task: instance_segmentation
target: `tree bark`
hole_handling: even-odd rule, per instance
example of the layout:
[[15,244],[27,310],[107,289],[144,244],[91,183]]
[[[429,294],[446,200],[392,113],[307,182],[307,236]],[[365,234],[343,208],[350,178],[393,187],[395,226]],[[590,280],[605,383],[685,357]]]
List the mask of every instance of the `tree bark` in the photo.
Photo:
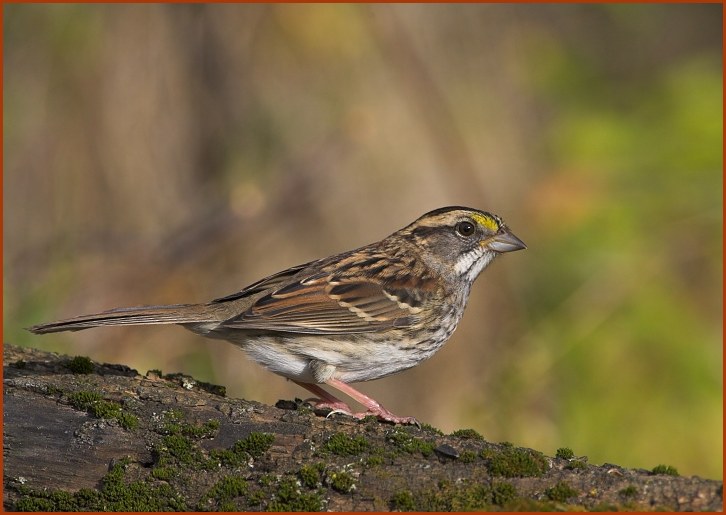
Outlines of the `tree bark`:
[[6,510],[145,510],[278,510],[287,511],[488,510],[592,509],[611,510],[722,510],[722,482],[694,477],[679,477],[668,466],[654,471],[626,469],[615,465],[590,465],[563,449],[554,457],[506,444],[491,444],[469,429],[445,436],[432,427],[399,427],[369,419],[359,422],[341,415],[320,416],[298,401],[279,401],[278,408],[224,396],[223,388],[201,383],[180,375],[162,376],[157,371],[142,375],[123,365],[96,364],[86,358],[72,358],[33,349],[4,345],[4,506]]

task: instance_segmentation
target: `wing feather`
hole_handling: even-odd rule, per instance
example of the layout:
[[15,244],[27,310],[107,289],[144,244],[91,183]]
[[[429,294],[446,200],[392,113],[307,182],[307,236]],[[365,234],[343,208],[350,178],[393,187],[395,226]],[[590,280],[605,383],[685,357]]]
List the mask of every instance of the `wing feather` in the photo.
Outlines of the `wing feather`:
[[351,334],[377,331],[392,327],[403,327],[415,323],[416,315],[421,309],[403,303],[394,295],[386,291],[384,286],[376,282],[357,279],[338,279],[330,277],[311,280],[307,278],[298,280],[262,297],[243,313],[223,323],[226,328],[250,329],[313,334]]
[[333,257],[300,265],[270,276],[250,285],[239,292],[213,301],[219,303],[248,299],[253,301],[243,312],[224,321],[219,328],[259,330],[309,334],[350,334],[372,332],[394,327],[405,327],[420,322],[421,303],[436,292],[437,286],[432,277],[412,277],[410,273],[414,263],[410,260],[402,260],[382,252],[374,246],[368,246]]

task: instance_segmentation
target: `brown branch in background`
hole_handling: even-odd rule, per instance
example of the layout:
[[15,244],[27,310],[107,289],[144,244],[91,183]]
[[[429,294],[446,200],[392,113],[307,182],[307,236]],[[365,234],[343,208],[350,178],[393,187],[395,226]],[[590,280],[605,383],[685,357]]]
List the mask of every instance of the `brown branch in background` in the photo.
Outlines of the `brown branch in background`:
[[397,6],[393,5],[378,4],[366,8],[369,25],[381,50],[383,57],[389,61],[389,69],[396,73],[402,92],[402,97],[409,101],[410,107],[420,121],[423,132],[428,135],[429,141],[436,150],[435,154],[440,161],[439,165],[446,175],[455,179],[447,181],[452,198],[470,198],[472,185],[477,185],[477,197],[481,200],[480,205],[488,205],[486,194],[481,184],[482,176],[477,171],[458,124],[449,106],[445,95],[416,49],[406,28],[397,15]]

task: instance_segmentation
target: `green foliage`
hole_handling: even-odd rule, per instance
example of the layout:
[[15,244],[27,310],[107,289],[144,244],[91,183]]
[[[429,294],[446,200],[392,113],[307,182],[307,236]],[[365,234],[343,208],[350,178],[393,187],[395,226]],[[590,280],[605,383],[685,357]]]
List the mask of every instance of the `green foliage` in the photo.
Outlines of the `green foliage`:
[[574,460],[569,461],[565,467],[566,469],[571,470],[586,469],[587,465],[584,461],[580,460],[576,460],[572,459]]
[[403,490],[394,494],[390,500],[390,505],[392,510],[399,511],[414,511],[416,508],[415,500],[413,495],[411,491],[407,490]]
[[676,468],[668,465],[661,464],[653,468],[651,473],[655,475],[659,475],[660,474],[664,475],[679,476],[678,472]]
[[483,484],[464,480],[455,484],[448,481],[440,481],[436,487],[424,488],[418,491],[402,490],[393,494],[389,500],[389,505],[393,511],[486,511],[498,506],[505,506],[518,496],[515,487],[508,483]]
[[94,368],[93,362],[87,357],[83,356],[76,356],[65,363],[66,368],[68,368],[72,373],[77,374],[89,374],[93,372]]
[[87,391],[79,391],[71,394],[67,397],[71,406],[79,410],[86,410],[96,403],[102,401],[103,399],[102,395],[97,392]]
[[502,450],[485,449],[481,454],[484,459],[487,460],[487,467],[491,474],[495,476],[514,477],[523,477],[540,476],[546,471],[547,465],[547,461],[542,453],[529,449],[515,447],[509,444]]
[[137,428],[139,422],[136,416],[122,409],[121,405],[113,401],[106,401],[99,393],[90,391],[80,391],[69,394],[68,399],[70,405],[79,410],[85,411],[97,418],[110,419],[116,420],[123,429],[131,430]]
[[156,479],[167,481],[177,475],[177,470],[175,467],[163,466],[158,466],[153,468],[151,472],[152,476]]
[[356,456],[366,451],[369,447],[369,442],[364,436],[358,435],[351,437],[344,433],[339,432],[331,436],[326,444],[326,449],[335,454],[342,456]]
[[335,490],[342,493],[348,493],[352,491],[355,486],[353,476],[347,472],[341,471],[339,472],[328,472],[327,479],[331,487]]
[[556,458],[570,460],[570,459],[574,458],[574,453],[570,448],[564,447],[562,448],[558,448],[555,455]]
[[275,439],[274,435],[268,433],[252,432],[244,439],[236,442],[233,447],[233,451],[237,453],[246,453],[254,458],[258,458],[268,451]]
[[620,492],[618,493],[624,497],[628,498],[636,496],[638,493],[638,488],[634,485],[630,485],[618,491]]
[[23,489],[14,509],[18,511],[124,511],[128,512],[185,511],[187,507],[182,497],[168,484],[156,485],[149,481],[136,481],[126,482],[125,477],[125,468],[129,464],[128,460],[122,460],[113,466],[102,480],[100,490],[82,489],[76,492]]
[[318,463],[313,465],[305,465],[299,470],[298,474],[303,485],[307,486],[309,488],[317,488],[321,483],[322,474],[325,468],[324,463]]
[[484,440],[483,436],[479,433],[473,429],[460,429],[455,431],[450,435],[452,436],[464,439]]
[[317,492],[302,492],[294,478],[283,478],[277,486],[272,499],[267,507],[267,511],[276,512],[299,511],[321,511],[323,508],[323,497]]
[[386,434],[386,441],[392,444],[394,448],[400,451],[411,454],[419,452],[425,456],[433,455],[435,443],[422,440],[402,429],[397,428]]
[[421,426],[421,430],[425,432],[437,435],[443,436],[444,434],[442,431],[435,427],[431,425],[426,423],[422,423]]
[[186,421],[183,412],[177,409],[172,409],[164,412],[163,421],[159,430],[162,434],[181,435],[197,439],[214,437],[217,433],[220,423],[218,419],[212,419],[200,424],[193,424]]
[[218,460],[222,465],[234,467],[239,466],[247,462],[251,458],[259,458],[271,447],[274,440],[274,435],[266,433],[252,432],[245,439],[239,440],[229,449],[213,449],[210,453],[211,460]]
[[563,481],[557,483],[554,487],[548,488],[545,491],[545,495],[548,499],[559,502],[566,502],[570,498],[578,495],[580,493],[573,488],[567,483]]
[[216,501],[219,505],[223,505],[235,498],[247,494],[249,487],[247,481],[242,477],[234,475],[230,475],[223,478],[216,483],[205,495],[200,502],[201,507],[209,499]]
[[167,435],[162,438],[163,449],[183,464],[191,464],[200,462],[203,458],[201,453],[190,439],[181,435],[172,434],[174,435]]
[[373,467],[381,465],[385,463],[385,457],[379,454],[374,454],[369,456],[365,459],[365,464],[369,467]]
[[478,456],[476,452],[468,450],[467,450],[460,452],[459,460],[463,463],[471,463],[475,461],[476,461],[477,457]]
[[494,483],[492,486],[492,503],[496,505],[503,506],[515,499],[517,496],[516,488],[512,484],[504,482],[499,483]]

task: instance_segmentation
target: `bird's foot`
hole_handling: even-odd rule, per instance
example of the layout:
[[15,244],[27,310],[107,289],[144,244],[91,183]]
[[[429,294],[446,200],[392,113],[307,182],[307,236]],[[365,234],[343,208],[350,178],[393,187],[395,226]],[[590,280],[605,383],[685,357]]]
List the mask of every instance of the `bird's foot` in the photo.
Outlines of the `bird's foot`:
[[354,413],[348,405],[322,388],[318,384],[308,383],[292,380],[298,385],[320,397],[305,400],[313,406],[314,411],[330,410],[326,417],[336,414],[342,414],[360,420],[373,415],[379,420],[395,424],[414,425],[420,428],[420,423],[413,417],[398,417],[385,408],[379,403],[346,383],[336,379],[328,379],[327,384],[339,390],[353,398],[367,408],[367,412]]
[[328,401],[315,398],[307,399],[306,398],[305,402],[309,403],[313,406],[314,410],[331,410],[328,416],[333,413],[340,413],[351,414],[352,410],[347,404],[341,401]]
[[409,425],[416,425],[420,430],[421,426],[420,423],[413,417],[400,417],[392,413],[384,407],[380,405],[364,413],[355,414],[354,417],[360,419],[373,415],[377,417],[380,421],[390,422],[394,424]]
[[380,410],[372,410],[364,412],[353,413],[350,409],[336,409],[328,413],[326,417],[336,414],[342,414],[353,418],[357,420],[362,420],[368,417],[376,417],[378,420],[395,424],[408,425],[415,425],[420,429],[421,427],[419,422],[413,417],[400,417],[395,415],[386,409],[382,407]]

